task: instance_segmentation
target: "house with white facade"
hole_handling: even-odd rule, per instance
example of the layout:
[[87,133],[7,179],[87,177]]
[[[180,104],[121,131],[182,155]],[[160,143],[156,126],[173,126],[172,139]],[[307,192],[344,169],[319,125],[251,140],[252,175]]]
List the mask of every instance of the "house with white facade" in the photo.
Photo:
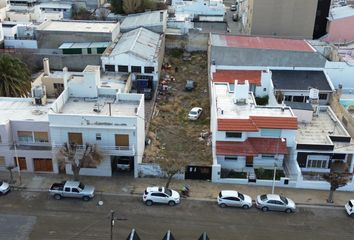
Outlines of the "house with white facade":
[[101,56],[102,68],[105,72],[127,73],[131,73],[134,86],[139,90],[140,88],[155,88],[159,79],[159,75],[162,64],[164,53],[164,35],[153,32],[144,28],[139,28],[128,32],[123,33],[121,37],[109,47],[106,50]]
[[[53,154],[66,143],[74,143],[79,146],[83,146],[87,143],[92,144],[97,144],[104,153],[104,159],[98,167],[81,169],[80,174],[84,175],[107,176],[111,176],[119,170],[118,165],[122,161],[129,161],[129,168],[137,177],[137,169],[134,167],[141,163],[145,144],[144,115],[144,100],[143,95],[123,93],[121,89],[117,89],[117,85],[107,86],[100,83],[100,66],[87,66],[81,75],[69,75],[64,68],[64,90],[52,105],[48,114],[49,125],[51,136],[51,144],[53,147]],[[67,165],[63,172],[71,173],[71,166]]]
[[191,18],[197,21],[201,21],[222,22],[224,21],[225,11],[225,7],[222,0],[196,0],[190,1],[176,0],[172,0],[171,8],[175,15],[176,16],[180,14],[189,14]]

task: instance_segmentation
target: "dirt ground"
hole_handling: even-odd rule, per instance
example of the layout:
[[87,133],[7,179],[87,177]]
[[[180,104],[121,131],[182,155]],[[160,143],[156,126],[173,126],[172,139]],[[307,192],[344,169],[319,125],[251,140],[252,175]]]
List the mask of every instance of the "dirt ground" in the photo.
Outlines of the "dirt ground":
[[[154,162],[161,158],[184,158],[189,164],[208,165],[212,164],[212,160],[210,139],[208,135],[210,128],[210,113],[207,70],[207,56],[206,52],[191,53],[191,61],[183,61],[182,56],[183,52],[178,50],[168,50],[165,54],[164,62],[171,65],[170,69],[162,71],[161,78],[165,80],[167,75],[176,79],[168,81],[169,94],[164,95],[158,94],[156,104],[151,121],[149,131],[147,136],[151,141],[150,145],[146,146],[144,157],[144,162]],[[192,107],[202,107],[203,111],[200,117],[197,121],[192,121],[188,120],[187,116]],[[194,90],[188,92],[184,90],[187,78],[195,81],[196,85]],[[206,133],[202,138],[201,133]]]

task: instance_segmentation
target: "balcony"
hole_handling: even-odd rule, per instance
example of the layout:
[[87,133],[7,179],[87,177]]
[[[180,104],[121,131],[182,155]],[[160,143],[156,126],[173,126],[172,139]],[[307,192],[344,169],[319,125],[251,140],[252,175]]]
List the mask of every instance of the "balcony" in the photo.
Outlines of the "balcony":
[[[29,150],[50,151],[52,148],[51,144],[48,142],[42,142],[24,141],[18,141],[14,144],[16,144],[16,148],[19,150]],[[14,149],[14,145],[10,148],[13,149]]]
[[[134,156],[135,154],[135,149],[134,145],[128,146],[102,146],[98,145],[100,150],[106,155],[123,156]],[[85,148],[85,145],[79,145],[77,146],[77,150],[79,153],[83,153]],[[63,146],[62,144],[57,144],[53,145],[53,150],[57,150]]]

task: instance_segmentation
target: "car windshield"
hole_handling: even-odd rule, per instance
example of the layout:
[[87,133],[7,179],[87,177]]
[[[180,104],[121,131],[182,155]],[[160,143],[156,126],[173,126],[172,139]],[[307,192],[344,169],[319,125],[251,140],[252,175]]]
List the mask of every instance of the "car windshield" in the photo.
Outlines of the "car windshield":
[[85,185],[81,183],[80,183],[78,187],[81,189],[84,189]]
[[266,201],[267,200],[267,196],[265,195],[261,195],[260,198],[262,201]]
[[[349,206],[352,208],[353,208],[353,204],[350,200],[349,202]],[[1,184],[0,183],[0,185],[1,185]]]
[[287,198],[286,198],[282,196],[280,196],[280,199],[286,204],[288,204],[288,202]]
[[245,199],[243,194],[239,193],[238,192],[238,197],[243,200]]
[[165,189],[165,193],[169,196],[172,196],[172,191],[169,189]]
[[0,181],[0,187],[3,183],[3,181]]
[[190,114],[193,115],[197,115],[197,112],[195,111],[191,111]]

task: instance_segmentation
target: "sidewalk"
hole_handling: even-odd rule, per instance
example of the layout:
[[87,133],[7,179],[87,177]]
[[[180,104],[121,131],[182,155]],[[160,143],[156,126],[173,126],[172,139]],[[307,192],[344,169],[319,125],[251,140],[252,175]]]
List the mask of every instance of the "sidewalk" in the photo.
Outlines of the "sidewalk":
[[[93,185],[96,187],[96,191],[105,194],[124,194],[141,195],[147,186],[151,186],[155,185],[164,186],[167,179],[153,178],[135,178],[128,176],[106,177],[95,177],[81,176],[80,179],[84,184]],[[172,180],[170,187],[178,191],[184,183],[190,185],[190,199],[197,199],[214,201],[221,189],[236,190],[251,196],[254,200],[258,194],[271,193],[271,187],[267,187],[251,185],[220,184],[197,180]],[[18,181],[12,186],[35,191],[47,191],[54,182],[59,182],[72,179],[69,175],[21,173],[23,184],[19,184],[17,173],[15,171],[14,178]],[[321,205],[333,205],[326,202],[329,192],[330,191],[314,190],[285,188],[275,187],[275,193],[282,194],[292,199],[298,204]],[[344,192],[336,191],[334,195],[334,205],[344,205],[350,199],[354,199],[354,192]],[[0,179],[4,180],[8,180],[9,176],[8,172],[0,172]]]

